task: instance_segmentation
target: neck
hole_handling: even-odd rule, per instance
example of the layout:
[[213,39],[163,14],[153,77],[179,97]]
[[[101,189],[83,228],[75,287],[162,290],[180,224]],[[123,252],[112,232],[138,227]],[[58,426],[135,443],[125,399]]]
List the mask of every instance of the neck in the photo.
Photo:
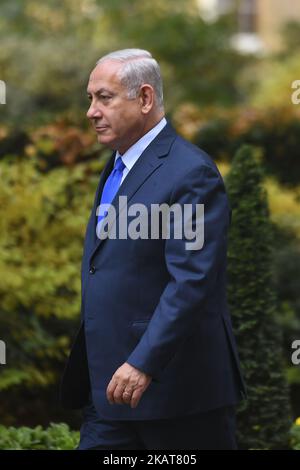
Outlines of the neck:
[[143,134],[140,136],[144,135],[157,125],[161,120],[164,116],[164,112],[163,110],[159,112],[156,112],[154,116],[149,117],[149,119],[145,121],[145,124],[143,130]]
[[127,144],[128,145],[119,148],[118,150],[120,155],[122,155],[136,142],[146,134],[158,124],[164,116],[164,111],[162,111],[153,116],[146,120],[138,131],[134,139],[132,139],[132,142]]

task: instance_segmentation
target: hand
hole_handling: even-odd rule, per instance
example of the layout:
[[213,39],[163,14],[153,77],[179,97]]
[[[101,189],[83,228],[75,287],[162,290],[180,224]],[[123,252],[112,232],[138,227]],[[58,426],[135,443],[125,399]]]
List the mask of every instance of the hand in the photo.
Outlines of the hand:
[[107,398],[110,404],[127,404],[134,408],[138,405],[142,395],[149,385],[152,379],[152,377],[139,370],[127,363],[125,363],[117,369],[110,381],[106,392]]

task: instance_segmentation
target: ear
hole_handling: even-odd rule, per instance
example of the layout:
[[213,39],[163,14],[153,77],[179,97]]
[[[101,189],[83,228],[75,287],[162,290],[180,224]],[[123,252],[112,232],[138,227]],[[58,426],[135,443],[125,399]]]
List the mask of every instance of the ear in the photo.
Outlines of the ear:
[[141,111],[143,114],[147,114],[150,112],[154,105],[154,90],[152,86],[148,84],[145,84],[141,86],[140,91],[140,97]]

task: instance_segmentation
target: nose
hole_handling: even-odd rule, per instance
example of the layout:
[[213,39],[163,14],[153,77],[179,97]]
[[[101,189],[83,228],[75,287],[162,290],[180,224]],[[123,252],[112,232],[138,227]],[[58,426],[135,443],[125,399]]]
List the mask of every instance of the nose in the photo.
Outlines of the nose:
[[86,114],[87,118],[90,119],[97,118],[101,118],[102,116],[102,112],[100,108],[98,107],[92,102]]

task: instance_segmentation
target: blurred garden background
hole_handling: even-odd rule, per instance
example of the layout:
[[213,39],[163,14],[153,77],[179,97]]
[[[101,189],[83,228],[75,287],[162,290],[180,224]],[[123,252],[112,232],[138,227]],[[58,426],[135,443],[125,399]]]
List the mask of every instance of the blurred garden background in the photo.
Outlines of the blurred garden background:
[[292,363],[292,342],[300,338],[300,105],[292,102],[292,83],[300,78],[300,4],[297,0],[87,0],[0,0],[0,78],[6,85],[6,104],[0,104],[0,338],[6,345],[6,364],[0,365],[0,448],[74,448],[81,420],[81,412],[66,412],[59,405],[59,383],[74,334],[79,324],[80,300],[80,267],[84,234],[100,173],[111,152],[99,146],[85,116],[88,106],[86,87],[89,74],[97,59],[111,50],[132,47],[148,49],[160,63],[164,80],[164,92],[167,115],[179,133],[209,153],[216,161],[225,180],[233,211],[229,251],[228,296],[249,396],[248,401],[239,406],[238,433],[240,447],[251,449],[300,449],[300,380],[300,366]]

